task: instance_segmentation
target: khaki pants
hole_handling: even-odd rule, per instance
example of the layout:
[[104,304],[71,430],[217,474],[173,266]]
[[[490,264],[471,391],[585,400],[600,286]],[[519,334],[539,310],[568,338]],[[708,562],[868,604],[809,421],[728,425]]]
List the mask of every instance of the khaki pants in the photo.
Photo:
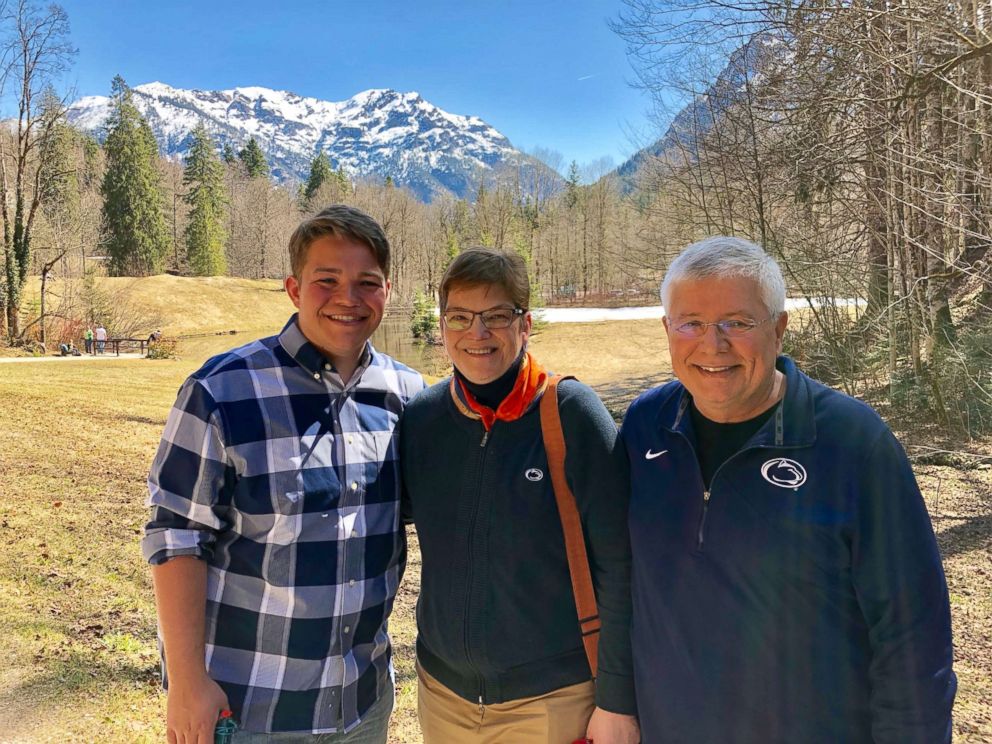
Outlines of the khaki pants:
[[423,670],[418,663],[418,714],[425,744],[569,744],[583,737],[594,706],[594,683],[590,681],[558,689],[540,696],[524,698],[508,702],[483,706],[465,700],[449,690]]

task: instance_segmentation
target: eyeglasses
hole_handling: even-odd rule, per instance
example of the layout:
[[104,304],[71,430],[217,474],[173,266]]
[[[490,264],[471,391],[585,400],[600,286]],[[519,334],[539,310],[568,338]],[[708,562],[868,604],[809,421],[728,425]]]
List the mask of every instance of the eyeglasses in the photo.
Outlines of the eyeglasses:
[[446,326],[451,330],[458,331],[466,331],[472,327],[475,317],[479,316],[484,327],[490,330],[504,329],[510,326],[517,316],[523,315],[526,311],[520,308],[498,307],[479,312],[458,309],[445,311],[442,315]]
[[772,320],[778,316],[772,316],[761,321],[750,321],[731,319],[712,322],[704,322],[696,320],[687,321],[673,326],[673,330],[681,336],[692,338],[698,338],[704,335],[708,327],[715,326],[725,337],[736,338],[743,337],[759,326]]

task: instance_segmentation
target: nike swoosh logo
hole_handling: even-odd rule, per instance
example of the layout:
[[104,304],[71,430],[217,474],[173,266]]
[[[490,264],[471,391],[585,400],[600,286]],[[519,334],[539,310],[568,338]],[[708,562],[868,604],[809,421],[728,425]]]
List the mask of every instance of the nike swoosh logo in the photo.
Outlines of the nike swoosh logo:
[[654,459],[668,452],[668,449],[657,452],[654,452],[649,449],[645,455],[645,459],[650,460]]

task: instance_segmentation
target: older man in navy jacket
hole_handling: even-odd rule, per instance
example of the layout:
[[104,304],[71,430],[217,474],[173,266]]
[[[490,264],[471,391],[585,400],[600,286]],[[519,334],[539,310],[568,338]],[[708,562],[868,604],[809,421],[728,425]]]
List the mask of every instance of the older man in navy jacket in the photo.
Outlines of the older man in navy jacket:
[[641,395],[628,410],[622,432],[632,467],[630,522],[633,557],[633,650],[637,701],[644,744],[937,744],[951,740],[951,710],[955,693],[948,597],[938,549],[924,503],[905,454],[886,425],[868,406],[808,378],[780,351],[787,321],[784,283],[778,265],[755,244],[721,236],[689,246],[671,265],[661,289],[672,362],[677,380]]

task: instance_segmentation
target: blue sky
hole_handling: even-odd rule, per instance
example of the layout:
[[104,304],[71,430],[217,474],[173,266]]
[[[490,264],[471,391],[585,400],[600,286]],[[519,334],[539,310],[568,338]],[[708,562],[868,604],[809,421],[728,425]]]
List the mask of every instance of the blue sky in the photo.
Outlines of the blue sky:
[[539,147],[560,151],[566,164],[574,159],[582,165],[608,155],[617,166],[653,135],[647,123],[648,98],[628,85],[633,76],[621,41],[606,25],[621,9],[619,0],[400,1],[372,0],[353,2],[186,0],[62,0],[79,53],[70,78],[79,95],[108,95],[112,76],[120,73],[132,86],[157,80],[181,88],[222,89],[254,84],[329,100],[342,100],[370,87],[417,91],[427,100],[452,113],[480,116],[526,152]]

